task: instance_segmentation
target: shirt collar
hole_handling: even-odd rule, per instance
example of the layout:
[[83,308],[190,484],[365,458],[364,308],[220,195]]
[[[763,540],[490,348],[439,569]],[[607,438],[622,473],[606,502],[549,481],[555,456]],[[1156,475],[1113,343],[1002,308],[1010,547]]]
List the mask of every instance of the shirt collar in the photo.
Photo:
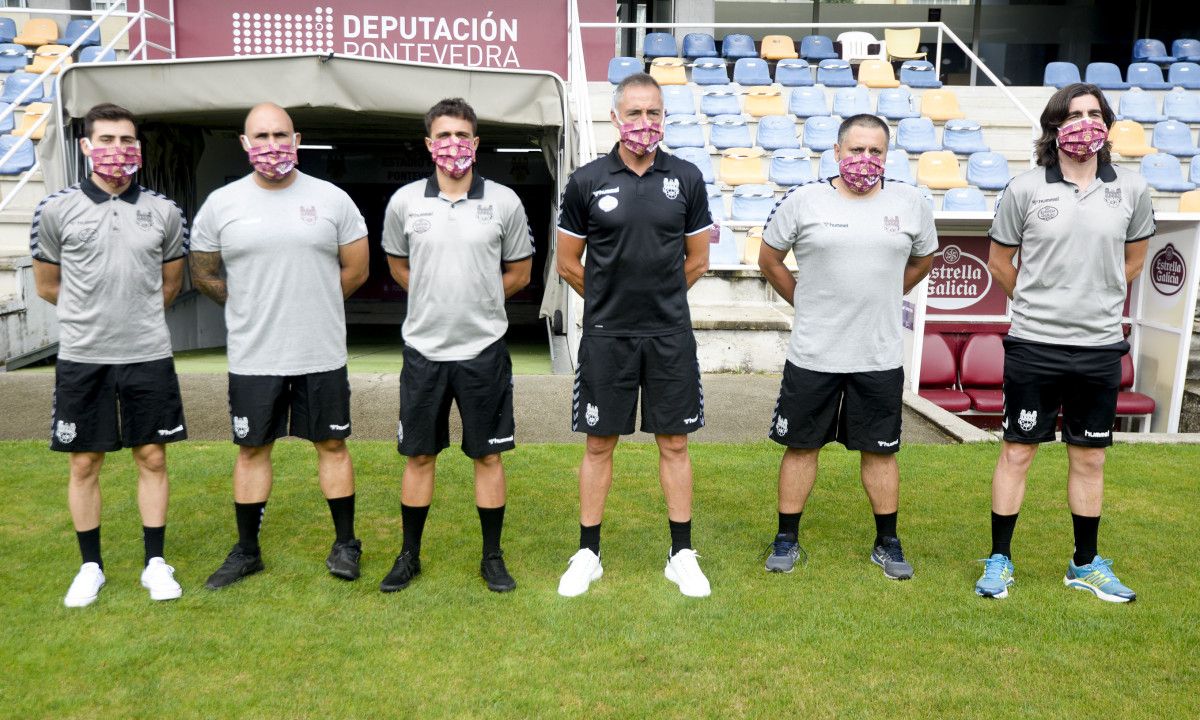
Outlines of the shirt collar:
[[[84,179],[81,183],[81,189],[85,195],[95,203],[100,204],[109,201],[112,196],[105,190],[99,187],[89,176]],[[140,195],[140,188],[137,183],[131,182],[127,188],[117,197],[132,205],[136,204]]]
[[[607,165],[610,173],[615,173],[627,170],[632,172],[620,157],[619,152],[620,142],[618,141],[613,147],[607,157]],[[660,146],[656,151],[652,164],[648,171],[667,171],[668,169],[666,165],[668,161],[667,154]]]
[[[1109,183],[1117,180],[1117,175],[1114,166],[1110,163],[1098,162],[1097,172],[1097,176],[1102,182]],[[1045,178],[1047,183],[1055,183],[1064,182],[1064,177],[1059,165],[1056,163],[1045,167]]]
[[[471,184],[466,195],[467,199],[476,200],[484,199],[485,178],[478,173],[473,171]],[[424,196],[428,198],[434,198],[438,197],[440,193],[436,172],[427,179]]]

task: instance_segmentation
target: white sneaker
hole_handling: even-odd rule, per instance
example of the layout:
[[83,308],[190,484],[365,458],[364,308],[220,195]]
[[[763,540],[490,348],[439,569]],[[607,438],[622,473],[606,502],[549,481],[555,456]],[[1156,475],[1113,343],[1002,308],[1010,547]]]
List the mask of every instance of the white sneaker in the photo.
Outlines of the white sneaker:
[[591,582],[599,579],[603,574],[603,570],[599,556],[588,549],[581,549],[570,558],[568,570],[561,577],[558,589],[559,594],[566,597],[573,597],[581,595],[587,591]]
[[180,597],[182,593],[181,587],[173,576],[174,568],[166,563],[162,557],[151,558],[141,575],[141,583],[143,587],[149,590],[150,599],[157,601],[162,601],[176,599]]
[[74,579],[64,599],[64,606],[69,607],[84,607],[89,605],[97,599],[98,593],[105,583],[105,577],[99,565],[93,562],[83,564]]
[[693,549],[684,549],[669,558],[664,571],[665,577],[678,585],[682,594],[691,597],[708,597],[711,592],[710,583],[700,568],[697,561],[698,556]]

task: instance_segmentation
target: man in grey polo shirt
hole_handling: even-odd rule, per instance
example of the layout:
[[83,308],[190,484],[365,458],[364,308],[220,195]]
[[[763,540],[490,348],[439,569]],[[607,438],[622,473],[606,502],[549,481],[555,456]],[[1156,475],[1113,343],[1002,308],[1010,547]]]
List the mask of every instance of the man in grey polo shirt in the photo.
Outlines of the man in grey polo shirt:
[[[900,446],[903,382],[902,297],[928,274],[938,242],[931,211],[916,188],[902,183],[884,183],[883,172],[889,137],[888,126],[874,115],[856,115],[842,122],[835,147],[840,176],[793,188],[778,204],[767,221],[759,258],[760,269],[777,292],[795,306],[793,329],[780,392],[769,436],[786,447],[779,471],[779,528],[765,567],[772,572],[791,572],[799,554],[798,521],[816,479],[819,449],[833,439],[860,453],[861,479],[874,511],[876,534],[871,558],[889,579],[910,579],[914,571],[904,556],[896,530],[900,477],[895,455]],[[798,269],[796,277],[783,264],[788,251],[795,253]]]
[[325,565],[334,576],[353,581],[359,576],[360,541],[354,537],[354,481],[351,460],[345,441],[351,431],[349,386],[346,367],[344,302],[368,277],[368,248],[365,222],[347,193],[331,184],[296,170],[298,138],[289,115],[277,105],[266,103],[255,106],[247,116],[241,140],[255,172],[211,193],[196,217],[192,277],[197,288],[225,308],[229,370],[229,398],[233,441],[240,447],[233,473],[235,511],[239,539],[220,568],[208,578],[207,587],[217,590],[263,569],[258,533],[273,480],[271,453],[275,440],[288,434],[310,440],[317,450],[319,483],[331,511],[336,537]]
[[381,583],[383,593],[404,589],[420,571],[420,543],[432,498],[437,455],[449,445],[449,411],[452,400],[457,404],[463,423],[461,450],[474,461],[476,503],[483,537],[481,573],[490,591],[512,591],[517,585],[506,568],[500,544],[506,495],[501,453],[515,448],[511,359],[503,339],[508,324],[503,301],[529,284],[534,246],[523,206],[513,190],[481,177],[473,168],[479,141],[475,111],[462,98],[440,100],[425,116],[426,142],[436,167],[434,175],[402,187],[393,195],[386,210],[382,243],[394,279],[408,291],[407,316],[403,325],[404,361],[400,382],[400,421],[398,427],[398,452],[407,457],[400,493],[404,543],[393,568]]
[[146,566],[140,579],[154,601],[179,598],[182,590],[162,557],[169,492],[164,445],[187,437],[165,312],[180,289],[188,239],[186,222],[179,207],[169,199],[131,181],[142,162],[132,113],[113,104],[101,104],[86,113],[80,147],[92,170],[82,182],[45,198],[36,209],[31,228],[31,252],[38,295],[56,306],[60,332],[53,407],[51,450],[70,453],[68,501],[83,563],[63,602],[70,608],[92,604],[105,582],[100,549],[100,471],[107,452],[130,447],[138,470],[138,504],[142,519]]
[[1112,165],[1106,134],[1115,117],[1099,87],[1074,83],[1054,93],[1040,117],[1042,134],[1035,147],[1039,166],[1013,178],[999,201],[990,234],[989,271],[1011,299],[1012,323],[1005,341],[1003,442],[992,485],[992,550],[976,588],[977,595],[1005,598],[1014,575],[1010,543],[1024,494],[1027,473],[1040,443],[1054,440],[1060,408],[1069,464],[1067,490],[1076,548],[1063,579],[1066,586],[1089,591],[1105,601],[1124,603],[1137,596],[1112,573],[1110,560],[1097,555],[1097,534],[1102,505],[1105,450],[1111,443],[1123,356],[1130,350],[1120,323],[1128,284],[1142,271],[1148,238],[1156,232],[1150,190],[1140,174]]

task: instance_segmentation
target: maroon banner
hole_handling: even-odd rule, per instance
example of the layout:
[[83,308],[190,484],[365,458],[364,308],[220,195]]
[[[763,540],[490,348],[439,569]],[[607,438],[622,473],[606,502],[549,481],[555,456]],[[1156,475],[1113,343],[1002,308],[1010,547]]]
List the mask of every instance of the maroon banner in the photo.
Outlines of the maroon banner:
[[935,254],[933,266],[929,276],[927,312],[932,316],[980,315],[1003,316],[1007,309],[1007,297],[999,285],[994,282],[987,268],[988,255],[991,241],[987,236],[953,236],[941,235],[939,239],[939,251]]

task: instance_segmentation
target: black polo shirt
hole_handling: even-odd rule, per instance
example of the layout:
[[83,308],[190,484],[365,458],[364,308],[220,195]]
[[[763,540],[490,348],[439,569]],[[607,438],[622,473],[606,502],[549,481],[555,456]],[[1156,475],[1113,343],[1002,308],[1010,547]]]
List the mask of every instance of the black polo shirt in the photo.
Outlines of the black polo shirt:
[[669,334],[691,328],[684,271],[685,237],[707,230],[712,224],[705,185],[701,173],[694,164],[657,150],[652,166],[640,177],[623,164],[616,144],[610,153],[576,170],[568,180],[561,205],[558,230],[585,240],[587,251],[585,268],[583,333],[594,335],[619,336],[647,336]]

